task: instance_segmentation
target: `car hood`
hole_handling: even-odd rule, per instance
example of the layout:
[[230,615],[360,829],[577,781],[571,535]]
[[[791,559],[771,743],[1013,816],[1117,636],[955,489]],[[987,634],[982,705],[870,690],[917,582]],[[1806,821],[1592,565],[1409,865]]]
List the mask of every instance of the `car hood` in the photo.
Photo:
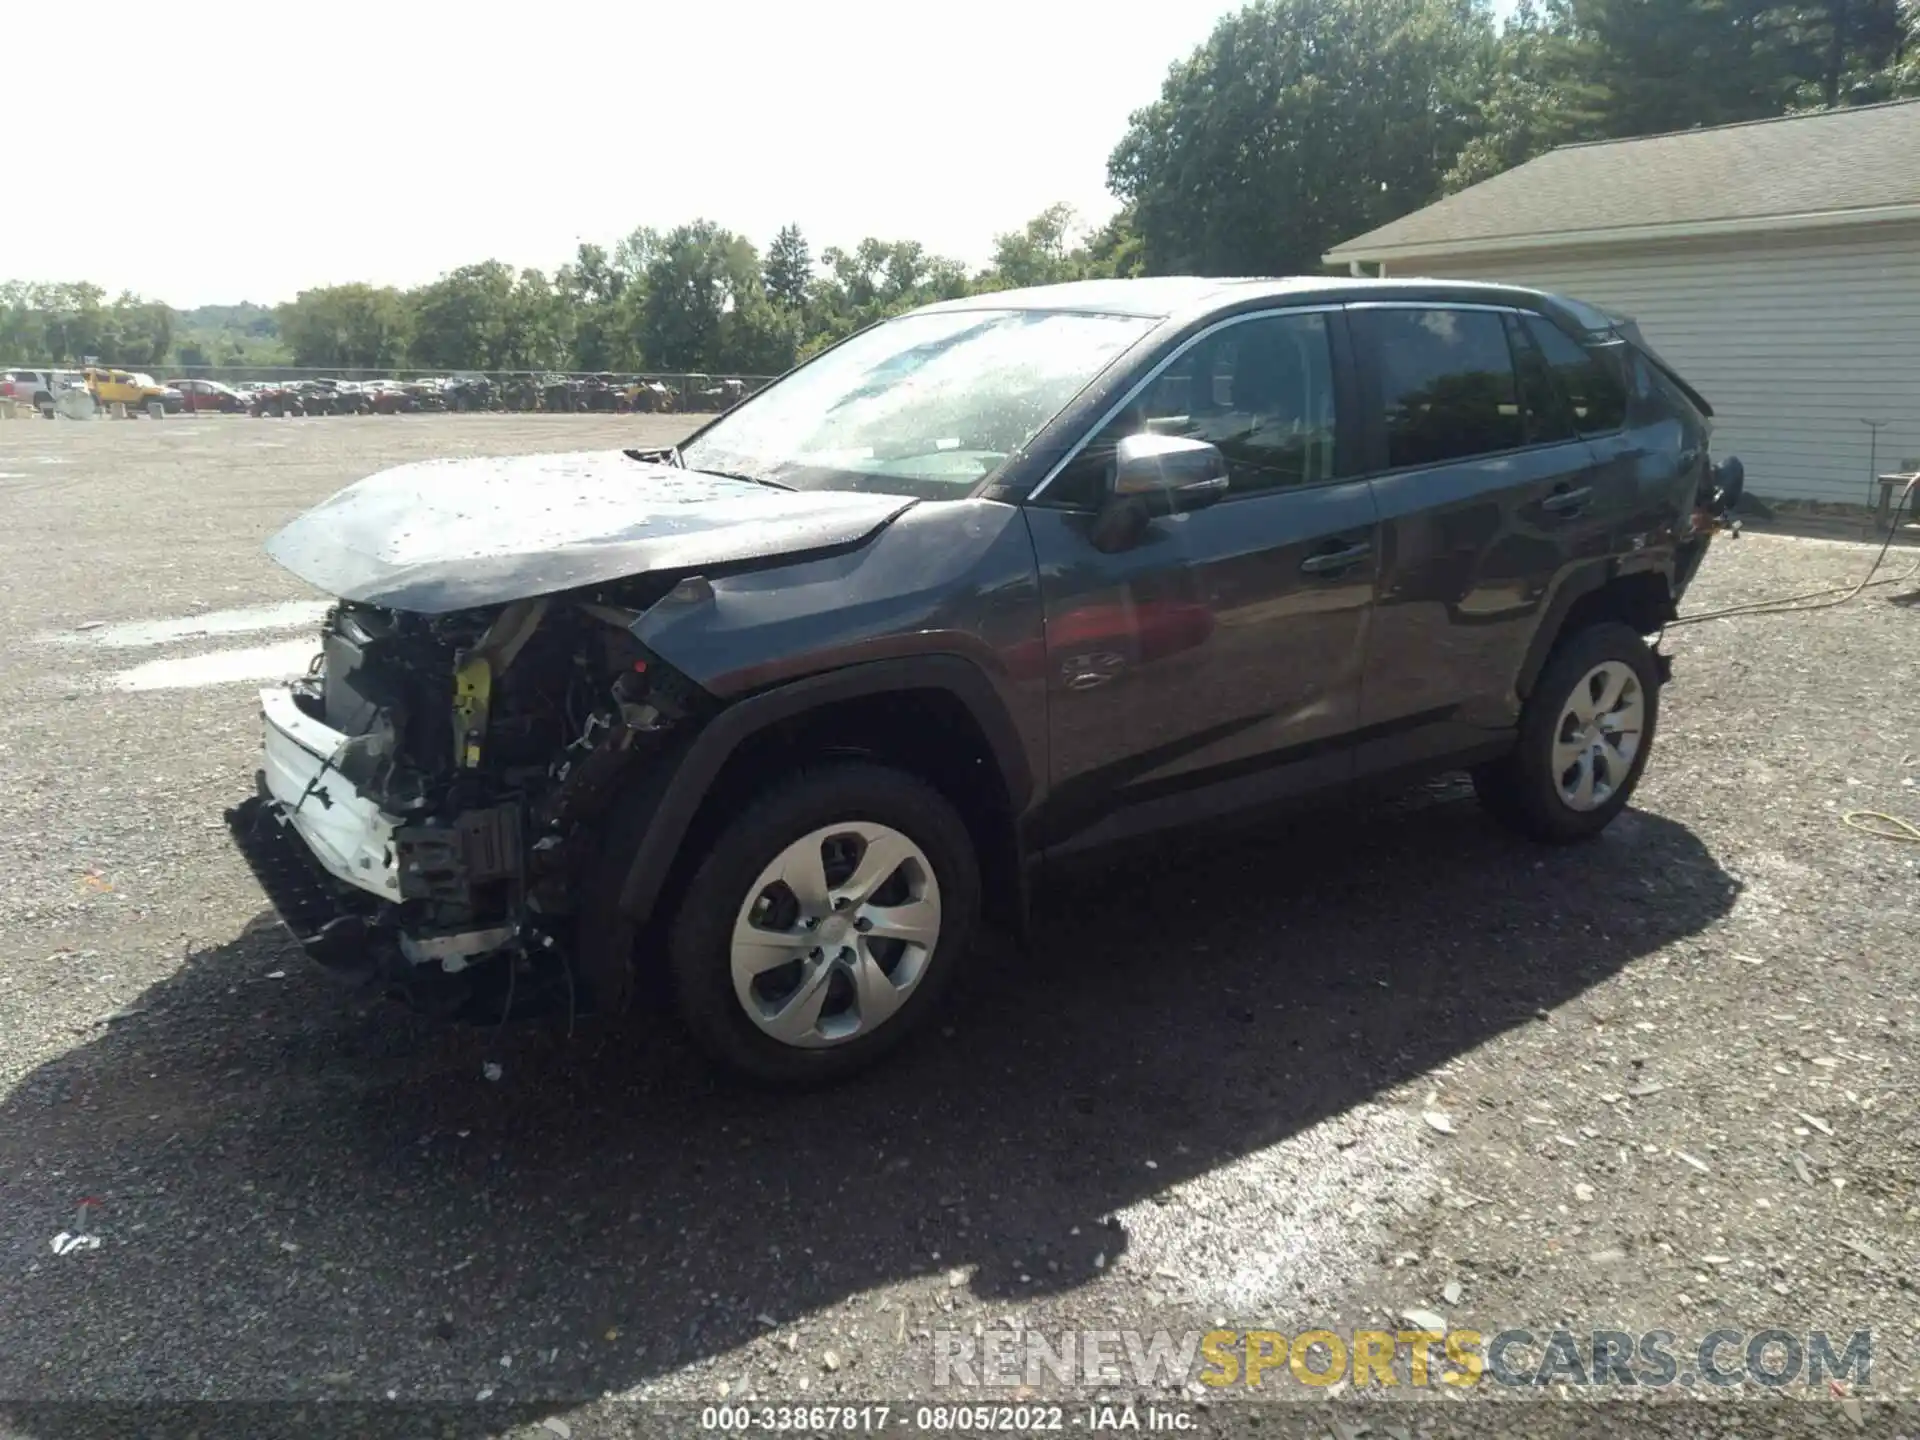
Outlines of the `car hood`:
[[268,554],[298,577],[335,597],[428,615],[504,603],[650,572],[685,571],[852,545],[865,540],[915,502],[908,497],[846,492],[793,492],[634,459],[622,451],[430,460],[382,471],[343,490],[282,529],[267,543]]

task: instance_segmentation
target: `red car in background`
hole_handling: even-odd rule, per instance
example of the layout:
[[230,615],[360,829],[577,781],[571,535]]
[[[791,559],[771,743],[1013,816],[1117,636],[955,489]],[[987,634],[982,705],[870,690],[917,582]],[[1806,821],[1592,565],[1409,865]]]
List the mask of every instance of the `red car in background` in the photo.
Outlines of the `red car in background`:
[[202,379],[176,379],[165,382],[168,387],[179,392],[182,398],[181,408],[186,412],[246,413],[250,408],[248,399],[237,391],[219,382]]

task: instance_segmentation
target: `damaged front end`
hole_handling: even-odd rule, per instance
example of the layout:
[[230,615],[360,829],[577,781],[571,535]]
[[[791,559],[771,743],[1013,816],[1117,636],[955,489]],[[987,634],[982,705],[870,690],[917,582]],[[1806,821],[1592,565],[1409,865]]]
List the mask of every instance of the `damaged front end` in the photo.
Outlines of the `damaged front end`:
[[631,628],[661,589],[630,581],[606,590],[519,600],[499,606],[429,616],[343,600],[328,613],[313,673],[261,695],[265,753],[256,796],[228,814],[236,839],[271,900],[313,958],[330,970],[374,983],[432,1014],[484,1020],[594,1008],[595,987],[579,968],[585,889],[601,856],[614,796],[708,709],[708,696],[640,645]]

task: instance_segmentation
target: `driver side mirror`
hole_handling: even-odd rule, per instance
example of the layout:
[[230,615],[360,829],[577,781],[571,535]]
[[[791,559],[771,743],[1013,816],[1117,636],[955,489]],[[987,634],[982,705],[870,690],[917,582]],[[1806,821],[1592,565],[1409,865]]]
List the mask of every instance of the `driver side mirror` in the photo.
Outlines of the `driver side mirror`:
[[1148,533],[1153,518],[1199,509],[1223,497],[1230,488],[1224,456],[1215,445],[1188,437],[1147,432],[1128,436],[1119,441],[1107,478],[1106,497],[1090,533],[1094,546],[1103,552],[1114,553],[1141,543]]
[[1109,482],[1109,500],[1140,500],[1151,513],[1176,513],[1200,508],[1224,497],[1230,486],[1224,454],[1212,443],[1183,436],[1146,433],[1128,435],[1118,443]]

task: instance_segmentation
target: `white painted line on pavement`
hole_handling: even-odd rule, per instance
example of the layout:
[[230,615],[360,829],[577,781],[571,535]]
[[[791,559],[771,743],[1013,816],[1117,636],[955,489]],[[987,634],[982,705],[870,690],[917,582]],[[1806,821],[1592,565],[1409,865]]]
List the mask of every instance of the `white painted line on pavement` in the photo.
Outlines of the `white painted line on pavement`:
[[116,648],[159,646],[204,636],[232,635],[276,630],[317,629],[329,604],[323,601],[294,601],[159,620],[120,622],[74,632],[41,636],[48,643]]
[[221,684],[290,678],[306,672],[319,647],[317,640],[302,639],[273,645],[218,651],[209,654],[151,661],[110,676],[111,687],[128,691],[147,691],[206,687]]

